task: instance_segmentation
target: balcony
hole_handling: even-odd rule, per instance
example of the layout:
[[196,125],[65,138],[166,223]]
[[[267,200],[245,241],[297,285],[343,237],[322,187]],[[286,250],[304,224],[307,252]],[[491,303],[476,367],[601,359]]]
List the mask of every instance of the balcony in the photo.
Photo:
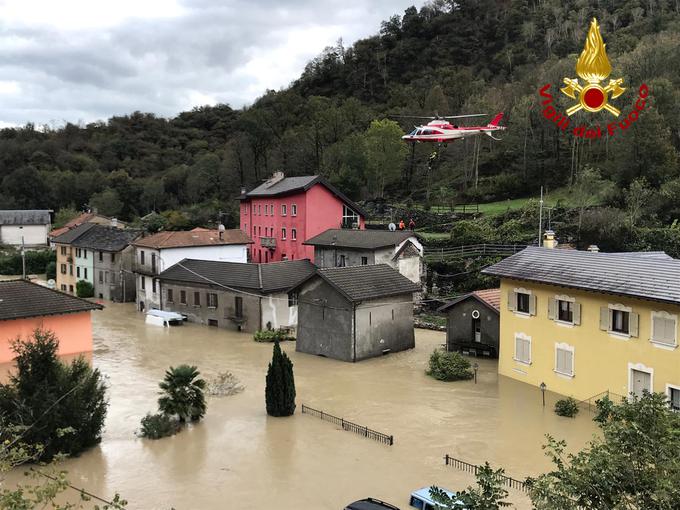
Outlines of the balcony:
[[355,218],[346,218],[348,219],[343,219],[341,223],[341,228],[344,229],[359,229],[359,218],[353,219]]
[[276,239],[272,237],[260,237],[260,243],[263,248],[267,248],[273,250],[277,249],[276,248]]
[[158,274],[157,267],[156,265],[146,264],[142,264],[138,262],[133,263],[132,271],[141,274],[150,276],[154,276]]

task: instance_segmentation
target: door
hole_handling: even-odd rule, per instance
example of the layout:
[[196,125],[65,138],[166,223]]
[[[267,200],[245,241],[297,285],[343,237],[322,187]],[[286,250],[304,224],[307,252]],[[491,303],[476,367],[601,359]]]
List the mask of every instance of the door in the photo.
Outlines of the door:
[[640,370],[631,369],[631,393],[641,398],[644,390],[651,392],[651,374]]
[[479,318],[473,318],[473,327],[474,341],[480,344],[482,340],[481,335],[481,319]]

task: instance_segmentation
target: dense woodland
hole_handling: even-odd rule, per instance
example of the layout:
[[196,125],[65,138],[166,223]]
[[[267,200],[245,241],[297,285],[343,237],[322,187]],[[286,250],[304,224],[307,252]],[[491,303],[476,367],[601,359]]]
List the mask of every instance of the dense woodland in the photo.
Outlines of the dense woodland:
[[[287,175],[324,174],[356,200],[378,198],[404,204],[472,203],[536,195],[539,188],[567,190],[570,209],[563,214],[570,233],[590,232],[588,241],[610,235],[602,244],[613,249],[629,248],[627,239],[637,239],[635,229],[668,229],[680,212],[680,127],[680,0],[566,1],[434,0],[419,10],[413,7],[383,22],[378,34],[346,48],[340,41],[309,63],[300,78],[283,91],[269,91],[251,106],[237,111],[226,105],[200,107],[167,120],[142,111],[85,125],[68,124],[58,129],[35,125],[0,130],[0,208],[95,208],[130,221],[154,211],[163,213],[165,226],[177,228],[217,221],[218,210],[226,214],[222,220],[231,226],[238,224],[235,198],[243,187],[251,188],[274,171],[283,170]],[[612,67],[612,78],[622,77],[628,90],[615,103],[627,114],[643,81],[653,94],[637,123],[611,139],[581,140],[561,131],[543,118],[538,89],[549,82],[561,111],[573,102],[556,91],[563,77],[576,77],[575,66],[592,17],[598,17]],[[398,138],[413,125],[392,115],[487,113],[505,111],[503,141],[485,137],[447,145],[434,158],[432,145],[406,146]],[[612,116],[605,111],[595,114],[576,113],[571,123],[607,124]],[[493,221],[473,228],[495,229]]]

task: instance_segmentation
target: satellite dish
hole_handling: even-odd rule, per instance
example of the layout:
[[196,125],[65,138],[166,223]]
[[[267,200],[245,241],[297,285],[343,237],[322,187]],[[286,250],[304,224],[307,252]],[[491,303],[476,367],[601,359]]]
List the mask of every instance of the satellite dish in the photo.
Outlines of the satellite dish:
[[53,289],[56,287],[56,283],[54,279],[51,279],[47,280],[47,286],[48,288]]
[[395,223],[391,222],[388,226],[389,231],[393,231],[392,232],[396,231],[396,227]]

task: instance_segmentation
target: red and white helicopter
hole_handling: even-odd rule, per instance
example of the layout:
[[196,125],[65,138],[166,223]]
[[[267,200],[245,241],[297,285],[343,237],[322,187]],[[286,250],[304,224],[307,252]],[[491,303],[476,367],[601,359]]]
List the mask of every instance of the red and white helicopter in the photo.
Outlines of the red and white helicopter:
[[451,123],[446,119],[453,119],[484,116],[486,114],[476,114],[452,116],[436,116],[432,117],[416,116],[409,116],[409,118],[432,119],[426,126],[416,126],[412,132],[401,137],[404,141],[412,143],[418,142],[445,143],[481,134],[485,134],[495,140],[501,140],[493,136],[493,132],[502,131],[507,127],[499,125],[504,113],[498,113],[490,123],[484,126],[459,126]]

